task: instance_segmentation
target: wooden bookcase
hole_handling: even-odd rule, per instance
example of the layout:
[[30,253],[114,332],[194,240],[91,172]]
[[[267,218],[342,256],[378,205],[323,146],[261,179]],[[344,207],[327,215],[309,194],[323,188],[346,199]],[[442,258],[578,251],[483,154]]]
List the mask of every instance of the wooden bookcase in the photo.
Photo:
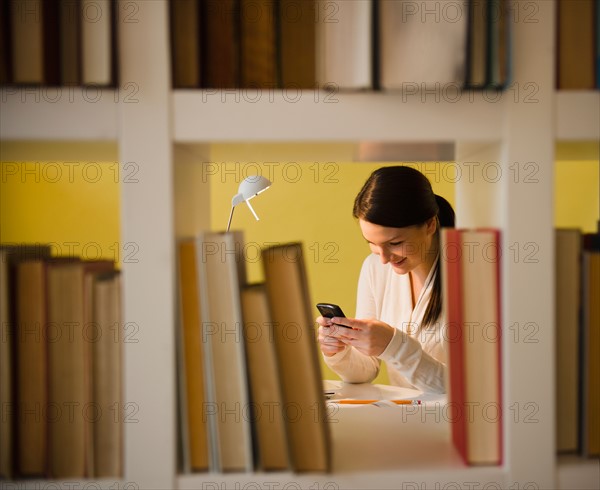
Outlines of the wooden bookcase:
[[[343,93],[305,92],[300,95],[275,91],[269,94],[247,91],[173,91],[170,87],[168,2],[119,0],[120,90],[101,90],[99,99],[82,89],[72,89],[57,101],[55,91],[44,97],[44,89],[2,88],[0,135],[2,142],[20,142],[20,160],[31,158],[41,142],[53,142],[53,158],[97,159],[102,143],[117,145],[120,163],[135,162],[139,167],[138,182],[121,184],[122,241],[139,244],[139,262],[124,264],[124,321],[139,324],[139,342],[125,344],[125,401],[137,403],[136,423],[125,424],[125,474],[122,480],[93,481],[103,488],[286,488],[350,488],[354,487],[393,488],[435,488],[493,488],[569,488],[575,480],[592,488],[598,485],[598,461],[560,460],[554,454],[553,191],[555,141],[598,140],[600,133],[600,92],[558,92],[554,89],[555,59],[555,1],[512,1],[514,9],[527,9],[528,15],[514,17],[513,87],[503,93]],[[367,461],[383,454],[398,456],[390,467],[370,466],[355,455],[348,459],[347,466],[327,475],[261,474],[177,474],[175,319],[175,236],[195,232],[208,225],[209,190],[200,177],[201,164],[212,142],[348,142],[371,141],[456,143],[456,160],[465,176],[457,182],[457,225],[500,227],[505,258],[502,271],[503,317],[505,332],[516,333],[528,321],[539,326],[535,344],[516,340],[516,335],[503,336],[504,462],[500,467],[465,468],[453,454],[447,434],[437,424],[424,425],[419,435],[422,458],[393,447],[380,446]],[[481,169],[493,161],[503,178],[476,172],[468,179],[469,169]],[[531,242],[538,246],[534,262],[521,260]],[[349,416],[343,416],[349,431],[358,423]],[[531,168],[537,169],[533,180],[525,178]],[[336,453],[354,449],[333,445]],[[337,427],[333,436],[344,433]]]

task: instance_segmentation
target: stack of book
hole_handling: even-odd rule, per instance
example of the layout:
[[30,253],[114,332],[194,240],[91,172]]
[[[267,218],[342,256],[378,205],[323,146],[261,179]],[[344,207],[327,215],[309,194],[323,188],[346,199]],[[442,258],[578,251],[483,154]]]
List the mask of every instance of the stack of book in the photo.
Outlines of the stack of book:
[[555,269],[556,367],[556,444],[558,453],[577,453],[587,457],[600,455],[600,301],[600,234],[584,234],[578,229],[557,229],[555,233]]
[[180,302],[179,355],[180,429],[182,445],[182,468],[183,472],[204,471],[244,472],[259,470],[329,471],[330,467],[330,443],[317,347],[301,244],[293,243],[267,248],[261,253],[266,283],[247,285],[241,233],[205,233],[193,238],[181,240],[178,247],[179,294]]
[[444,306],[447,329],[446,336],[448,343],[448,400],[453,443],[465,463],[476,465],[498,465],[502,463],[502,418],[501,375],[500,263],[499,232],[495,230],[473,230],[443,229],[441,236],[441,256]]
[[0,3],[0,85],[85,86],[115,86],[117,82],[116,21],[116,0],[11,0]]
[[444,2],[415,2],[407,0],[282,0],[278,2],[267,0],[170,0],[170,11],[173,87],[217,89],[233,88],[282,89],[406,90],[454,87],[503,89],[510,81],[510,20],[508,0]]
[[122,473],[122,434],[121,351],[122,334],[119,273],[111,261],[85,261],[75,257],[50,258],[50,246],[1,245],[0,250],[0,317],[2,329],[1,354],[2,457],[0,461],[0,472],[3,476],[65,478],[104,477],[119,477]]

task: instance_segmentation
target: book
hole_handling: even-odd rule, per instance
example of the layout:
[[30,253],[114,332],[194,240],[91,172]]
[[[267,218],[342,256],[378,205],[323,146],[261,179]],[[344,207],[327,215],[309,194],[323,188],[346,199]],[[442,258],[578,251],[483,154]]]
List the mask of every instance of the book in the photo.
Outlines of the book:
[[487,4],[487,44],[488,48],[487,63],[487,87],[500,90],[505,88],[510,82],[510,65],[511,55],[510,40],[511,36],[510,25],[510,7],[507,0],[489,0]]
[[[58,408],[56,416],[48,420],[50,441],[49,450],[51,475],[58,478],[75,477],[85,477],[85,449],[84,420],[80,409],[90,400],[86,399],[85,372],[86,367],[82,332],[84,321],[84,299],[83,295],[84,271],[80,264],[53,264],[48,267],[48,319],[53,328],[48,332],[49,348],[49,404]],[[73,406],[73,417],[67,417],[66,409]],[[73,332],[68,330],[73,324]]]
[[[17,347],[15,330],[17,323],[17,288],[16,279],[18,263],[23,260],[38,260],[50,256],[50,246],[43,244],[0,244],[0,407],[13,407],[17,399],[15,388],[16,373],[15,356]],[[0,476],[7,478],[12,477],[16,463],[14,455],[18,453],[18,446],[15,435],[15,429],[17,422],[14,410],[6,410],[0,418],[0,431],[3,435],[0,439]]]
[[123,427],[124,409],[122,387],[122,354],[123,332],[121,309],[121,292],[120,273],[116,271],[105,274],[98,274],[93,281],[93,324],[99,333],[94,339],[92,357],[93,406],[96,413],[92,420],[93,436],[94,478],[117,478],[123,475]]
[[274,326],[270,316],[266,290],[264,284],[254,284],[243,287],[241,294],[243,321],[243,333],[246,349],[247,368],[250,388],[251,402],[253,409],[252,419],[254,423],[255,444],[257,456],[257,467],[264,471],[282,471],[288,468],[288,450],[283,413],[284,408],[279,377],[279,369],[273,344]]
[[305,89],[314,89],[316,85],[316,7],[315,0],[280,0],[278,17],[280,37],[279,53],[281,70],[281,88],[286,89],[300,90]]
[[[331,2],[327,0],[318,0],[320,16],[317,25],[317,57],[316,55],[318,85],[322,88],[357,89],[369,89],[373,87],[372,74],[373,30],[373,3],[369,0],[342,1]],[[335,17],[331,18],[330,12],[335,5]]]
[[488,0],[469,0],[468,9],[467,40],[466,49],[467,53],[466,58],[466,67],[465,86],[468,88],[480,89],[485,87],[488,81],[488,44],[489,40],[487,26],[488,9],[487,8]]
[[170,24],[172,71],[172,82],[173,88],[199,88],[201,80],[201,50],[200,15],[200,6],[198,0],[171,0],[169,4],[170,12]]
[[252,471],[253,461],[250,420],[248,416],[250,410],[246,372],[246,363],[243,339],[240,299],[240,276],[238,272],[241,248],[234,233],[203,232],[196,238],[196,263],[198,268],[202,341],[206,347],[204,359],[206,401],[204,415],[208,423],[210,447],[210,463],[212,471]]
[[277,42],[278,38],[277,25],[277,4],[271,0],[241,0],[241,84],[242,88],[269,89],[279,88],[279,70],[277,52]]
[[302,247],[299,242],[264,248],[262,252],[262,262],[271,317],[274,327],[274,342],[281,381],[284,406],[295,408],[285,413],[286,425],[292,470],[299,472],[312,471],[329,471],[331,466],[331,445],[321,378],[320,365]]
[[48,437],[45,416],[48,406],[48,360],[47,329],[48,325],[46,297],[46,262],[42,260],[31,260],[17,264],[17,302],[16,347],[17,361],[17,407],[18,473],[22,476],[46,476],[48,472],[47,464],[48,454]]
[[42,4],[43,36],[43,84],[49,86],[59,86],[61,83],[61,70],[60,59],[61,55],[60,36],[59,25],[60,27],[60,0],[44,0]]
[[442,284],[443,312],[447,327],[448,351],[447,378],[446,382],[449,406],[458,407],[457,413],[453,414],[452,436],[453,444],[463,459],[467,453],[467,426],[462,411],[466,405],[464,376],[465,368],[464,361],[463,322],[461,266],[462,249],[460,231],[453,228],[447,228],[442,230],[440,237],[441,260],[440,261]]
[[579,345],[580,330],[581,282],[581,232],[576,229],[556,229],[555,234],[555,307],[556,329],[556,447],[558,452],[576,452],[579,448],[578,434],[579,428],[580,384],[579,369],[580,360]]
[[371,4],[371,46],[372,44],[371,53],[372,60],[371,65],[371,72],[372,88],[376,91],[381,89],[380,77],[381,73],[381,59],[380,55],[381,49],[381,44],[379,28],[380,8],[380,2],[377,0],[373,0]]
[[11,19],[10,2],[2,1],[0,3],[0,85],[6,85],[12,82],[12,50]]
[[195,239],[181,240],[178,247],[178,281],[180,302],[179,307],[180,370],[180,412],[183,447],[184,471],[205,471],[209,469],[208,430],[204,412],[205,408],[205,389],[204,348],[207,344],[203,340],[201,318],[200,291]]
[[16,84],[44,84],[44,66],[42,5],[42,0],[15,0],[11,3],[11,41],[12,49],[13,77],[12,82]]
[[[12,354],[13,350],[11,345],[13,333],[13,324],[11,324],[11,309],[9,289],[11,286],[9,276],[8,254],[6,250],[0,248],[0,366],[0,406],[5,407],[13,405],[13,377]],[[13,424],[14,414],[10,411],[0,419],[0,427],[2,435],[0,442],[0,475],[9,479],[13,473],[13,459],[14,441]]]
[[596,61],[595,59],[596,79],[596,89],[600,89],[600,6],[597,1],[595,12],[596,12],[595,25],[596,40],[595,51]]
[[81,84],[88,85],[110,86],[114,84],[114,60],[113,45],[114,27],[113,10],[114,6],[112,0],[81,0],[81,51],[82,55],[81,66]]
[[417,85],[420,89],[455,84],[459,89],[464,85],[465,75],[465,53],[467,37],[467,23],[460,3],[456,3],[452,9],[446,9],[433,15],[423,15],[420,9],[406,8],[415,3],[408,0],[382,1],[379,6],[380,52],[380,83],[382,89],[402,89],[406,84]]
[[51,476],[55,478],[80,478],[88,476],[92,464],[90,450],[94,446],[89,442],[92,436],[90,421],[86,408],[91,402],[90,349],[89,324],[86,320],[90,306],[86,299],[88,292],[86,288],[86,275],[110,272],[113,267],[112,262],[105,261],[89,262],[75,262],[67,263],[52,263],[48,265],[48,304],[49,386],[49,405],[57,408],[56,412],[48,419],[49,431],[49,452]]
[[558,23],[557,30],[557,88],[566,90],[591,89],[595,88],[594,67],[595,59],[594,46],[595,42],[594,35],[594,0],[559,0],[557,14]]
[[502,419],[500,353],[499,244],[498,232],[493,230],[453,230],[443,229],[442,277],[445,282],[444,289],[449,295],[445,309],[449,335],[449,400],[456,412],[451,419],[453,439],[456,448],[465,463],[472,465],[496,465],[502,462]]
[[202,7],[201,14],[202,23],[201,30],[201,60],[202,88],[212,88],[216,89],[235,88],[240,87],[240,78],[241,60],[240,55],[239,0],[204,0],[200,3]]
[[581,401],[581,446],[583,457],[596,457],[600,455],[600,303],[598,299],[600,295],[600,234],[585,234],[583,238],[582,267],[582,314],[582,385],[583,395]]
[[59,14],[60,30],[60,76],[61,84],[67,86],[72,86],[79,85],[81,80],[81,22],[80,11],[81,7],[80,0],[63,0],[59,2],[60,8]]

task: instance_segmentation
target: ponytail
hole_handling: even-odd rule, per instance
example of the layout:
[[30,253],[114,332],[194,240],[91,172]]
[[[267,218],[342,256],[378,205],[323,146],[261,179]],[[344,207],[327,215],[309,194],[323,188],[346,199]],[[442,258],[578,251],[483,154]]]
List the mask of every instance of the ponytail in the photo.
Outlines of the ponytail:
[[436,194],[435,199],[439,209],[438,212],[438,218],[440,227],[448,227],[453,228],[455,225],[455,214],[453,209],[449,202],[444,198]]
[[[442,312],[442,297],[441,286],[442,280],[439,259],[434,265],[437,269],[435,276],[430,299],[425,311],[421,327],[425,328],[430,327],[438,321]],[[437,216],[439,225],[437,233],[439,239],[440,227],[448,227],[453,228],[455,225],[455,214],[453,208],[447,200],[439,195],[435,195],[435,199],[439,209]],[[440,256],[443,251],[439,250]]]

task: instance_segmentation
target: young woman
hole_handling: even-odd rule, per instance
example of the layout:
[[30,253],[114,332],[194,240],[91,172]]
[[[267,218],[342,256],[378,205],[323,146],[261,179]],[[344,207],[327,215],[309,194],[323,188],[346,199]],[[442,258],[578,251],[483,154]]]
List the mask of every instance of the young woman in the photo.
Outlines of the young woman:
[[394,385],[416,388],[428,392],[443,393],[445,376],[444,323],[442,316],[442,304],[439,259],[439,227],[454,227],[454,211],[446,200],[434,194],[427,178],[417,170],[404,166],[381,168],[373,172],[355,199],[353,214],[358,220],[363,235],[369,244],[372,253],[364,261],[358,283],[356,318],[316,318],[319,325],[319,342],[327,364],[346,382],[371,382],[377,375],[382,360],[387,363],[390,382]]

